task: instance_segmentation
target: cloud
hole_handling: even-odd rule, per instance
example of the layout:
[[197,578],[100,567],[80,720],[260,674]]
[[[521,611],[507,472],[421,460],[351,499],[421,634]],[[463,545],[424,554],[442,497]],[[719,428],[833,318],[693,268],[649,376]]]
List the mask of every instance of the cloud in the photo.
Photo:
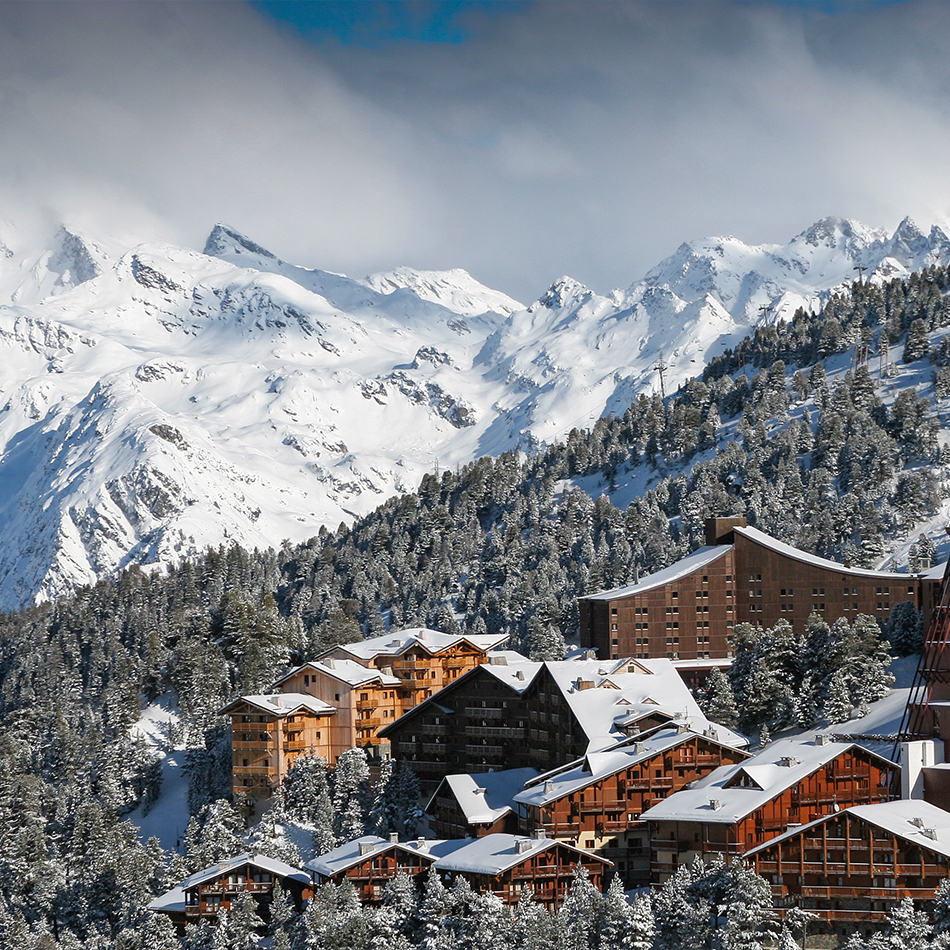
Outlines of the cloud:
[[753,242],[783,242],[821,216],[837,213],[891,228],[907,213],[923,224],[950,221],[950,181],[944,172],[950,141],[950,68],[940,38],[949,34],[950,12],[944,3],[845,6],[832,13],[783,3],[562,2],[513,5],[507,15],[486,14],[464,43],[315,44],[241,3],[6,3],[0,9],[0,196],[10,217],[61,219],[94,232],[199,245],[215,220],[226,220],[288,259],[357,275],[402,263],[423,267],[463,266],[485,282],[527,300],[565,271],[601,291],[629,284],[684,240],[725,232]]

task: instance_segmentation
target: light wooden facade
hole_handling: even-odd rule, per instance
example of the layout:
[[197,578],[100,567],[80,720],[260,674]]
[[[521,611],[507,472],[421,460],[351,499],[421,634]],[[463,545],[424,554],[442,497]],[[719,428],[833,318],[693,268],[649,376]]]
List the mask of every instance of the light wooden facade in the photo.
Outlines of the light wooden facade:
[[471,669],[488,661],[488,651],[504,642],[505,637],[452,637],[432,631],[414,630],[411,638],[407,638],[404,632],[392,638],[375,638],[383,643],[367,648],[366,643],[334,647],[318,659],[348,659],[391,673],[401,681],[398,691],[400,708],[404,711],[418,704]]
[[[651,876],[654,881],[664,881],[682,864],[690,864],[697,856],[708,862],[719,857],[728,860],[787,831],[790,826],[812,821],[828,813],[857,805],[885,802],[891,798],[900,772],[899,766],[859,746],[851,745],[795,780],[784,784],[772,769],[771,784],[764,792],[756,783],[754,759],[740,765],[725,784],[702,784],[678,795],[677,799],[654,808],[644,814],[651,828]],[[743,810],[741,803],[747,789],[754,806]],[[798,768],[794,762],[786,766],[790,772]]]
[[835,925],[849,934],[856,923],[882,922],[890,911],[905,898],[910,898],[922,910],[933,900],[940,881],[950,875],[950,814],[918,801],[898,801],[879,805],[859,807],[823,817],[750,851],[745,858],[771,885],[776,908],[783,914],[793,906],[809,911],[823,924]]
[[403,712],[399,680],[388,672],[365,668],[353,662],[328,658],[322,661],[310,663],[296,669],[279,681],[280,688],[285,691],[310,695],[335,708],[337,712],[330,729],[329,762],[334,763],[343,752],[354,747],[360,747],[377,754],[380,743],[379,730],[397,719]]
[[[541,830],[549,838],[567,841],[611,859],[627,888],[649,884],[650,866],[649,826],[639,817],[652,806],[725,764],[737,763],[749,758],[748,753],[687,730],[681,734],[660,733],[646,741],[633,744],[561,774],[530,782],[515,800],[519,829],[523,834]],[[590,774],[599,767],[593,762],[606,760],[607,774]],[[585,783],[585,772],[591,779]]]
[[859,614],[874,616],[883,624],[896,604],[911,600],[918,609],[930,609],[934,601],[936,582],[921,575],[889,573],[860,570],[800,552],[747,525],[744,518],[719,518],[707,522],[707,547],[634,585],[579,598],[581,645],[596,649],[601,657],[665,657],[684,660],[732,657],[732,632],[735,624],[745,622],[768,627],[785,619],[801,632],[813,611],[832,621],[842,616],[852,620]]
[[232,773],[232,791],[236,795],[251,799],[266,797],[285,779],[297,757],[307,754],[316,754],[328,760],[332,752],[332,725],[336,715],[333,708],[296,694],[240,697],[221,711],[231,717]]

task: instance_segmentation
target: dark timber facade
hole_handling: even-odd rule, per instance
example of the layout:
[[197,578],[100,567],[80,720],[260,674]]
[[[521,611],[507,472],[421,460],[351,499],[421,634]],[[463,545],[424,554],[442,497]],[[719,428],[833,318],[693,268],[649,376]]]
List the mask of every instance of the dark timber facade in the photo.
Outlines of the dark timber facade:
[[852,620],[859,614],[871,615],[884,623],[895,605],[908,600],[929,614],[937,584],[922,575],[900,574],[855,569],[796,550],[747,525],[744,518],[720,518],[707,521],[707,545],[680,561],[630,586],[579,598],[581,646],[597,649],[599,657],[667,657],[673,659],[727,658],[733,656],[732,633],[735,624],[745,622],[768,627],[784,619],[800,631],[814,611],[831,621],[841,616]]

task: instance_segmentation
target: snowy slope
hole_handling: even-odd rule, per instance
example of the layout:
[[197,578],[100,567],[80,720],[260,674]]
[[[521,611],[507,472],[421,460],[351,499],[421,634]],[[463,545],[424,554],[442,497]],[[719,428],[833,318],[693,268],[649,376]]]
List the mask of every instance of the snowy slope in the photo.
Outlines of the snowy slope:
[[47,249],[20,247],[15,229],[0,227],[0,607],[58,594],[131,562],[160,563],[230,540],[259,547],[306,539],[320,528],[369,511],[394,493],[413,489],[427,470],[550,440],[611,410],[622,410],[638,392],[655,387],[659,353],[669,363],[668,389],[755,326],[855,278],[854,267],[888,278],[950,256],[950,239],[936,229],[926,236],[906,221],[892,237],[847,221],[827,218],[783,246],[748,247],[729,237],[687,244],[628,289],[601,296],[564,277],[528,308],[457,270],[434,272],[400,268],[360,280],[286,263],[235,230],[218,225],[202,252],[165,245],[125,247],[61,230]]

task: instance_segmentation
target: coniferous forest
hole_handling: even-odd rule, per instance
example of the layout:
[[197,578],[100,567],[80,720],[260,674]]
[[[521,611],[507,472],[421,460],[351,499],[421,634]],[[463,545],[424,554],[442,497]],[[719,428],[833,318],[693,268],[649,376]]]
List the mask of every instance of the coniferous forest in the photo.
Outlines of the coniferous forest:
[[[858,282],[814,312],[756,331],[668,398],[643,395],[624,411],[526,457],[512,453],[426,476],[416,492],[391,499],[354,525],[322,530],[309,543],[266,550],[216,549],[160,572],[135,567],[63,599],[0,616],[0,947],[163,950],[181,945],[164,919],[144,909],[153,896],[247,840],[238,806],[229,803],[230,747],[220,708],[238,694],[263,690],[280,672],[332,645],[402,627],[509,633],[512,645],[537,658],[553,655],[577,635],[577,595],[634,581],[700,547],[705,517],[734,515],[799,548],[857,565],[876,565],[934,513],[943,500],[950,451],[939,442],[939,413],[950,396],[950,272],[937,268],[878,286]],[[381,911],[363,911],[344,888],[322,890],[301,922],[275,914],[273,947],[607,947],[752,947],[763,937],[766,886],[740,868],[685,868],[662,890],[629,906],[614,890],[601,898],[582,878],[556,917],[525,900],[513,917],[487,899],[430,881],[418,900],[402,880],[392,883]],[[842,627],[830,616],[802,631],[746,632],[731,683],[742,729],[777,729],[833,716],[833,700],[870,703],[887,684],[881,631]],[[157,841],[142,842],[127,815],[162,794],[156,752],[129,732],[147,702],[173,695],[180,711],[180,741],[188,746],[190,827],[179,853],[164,852]],[[362,828],[408,827],[406,799],[393,773],[391,788],[356,777],[366,804]],[[187,936],[188,949],[253,947],[249,906],[225,927]],[[924,947],[933,935],[907,909],[894,913],[890,946]],[[864,644],[875,667],[859,682],[839,673],[855,641]],[[898,617],[890,634],[898,653],[913,651],[916,617]],[[756,694],[742,668],[769,675],[784,705]],[[255,830],[254,848],[280,857],[280,838]],[[910,557],[929,561],[934,544],[921,537]],[[774,936],[786,948],[799,932],[793,920]],[[629,485],[639,486],[625,509],[609,500]],[[921,386],[901,385],[901,375],[924,367]],[[386,794],[403,805],[379,819]],[[779,656],[787,668],[766,670],[768,656]],[[319,801],[333,803],[333,776]]]

